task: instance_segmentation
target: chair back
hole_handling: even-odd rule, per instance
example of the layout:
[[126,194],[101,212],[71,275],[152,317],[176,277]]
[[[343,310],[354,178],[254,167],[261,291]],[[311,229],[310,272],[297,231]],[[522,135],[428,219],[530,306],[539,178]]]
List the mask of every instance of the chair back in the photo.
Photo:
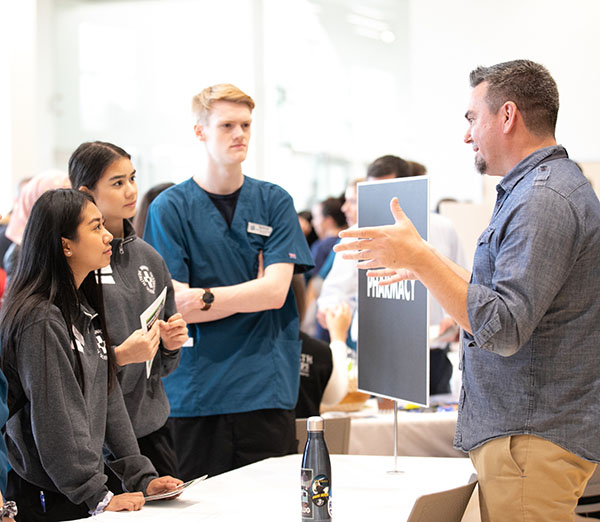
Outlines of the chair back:
[[467,484],[453,489],[438,492],[421,496],[416,500],[407,522],[432,522],[436,521],[453,522],[461,522],[467,506],[477,483],[477,479],[474,473]]
[[[348,454],[351,422],[351,417],[340,417],[338,418],[328,418],[324,419],[324,428],[325,441],[330,454]],[[298,452],[303,454],[307,438],[307,419],[296,419],[296,437],[298,440]]]
[[598,466],[590,478],[582,495],[578,502],[578,505],[575,511],[577,515],[582,515],[582,518],[587,517],[585,520],[589,520],[593,518],[598,518],[600,514],[600,466]]

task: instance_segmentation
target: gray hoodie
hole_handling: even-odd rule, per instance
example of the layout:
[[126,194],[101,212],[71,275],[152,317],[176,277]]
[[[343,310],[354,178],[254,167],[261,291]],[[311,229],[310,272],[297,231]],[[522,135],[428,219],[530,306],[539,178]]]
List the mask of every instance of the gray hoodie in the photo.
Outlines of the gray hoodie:
[[[129,221],[124,220],[124,239],[114,239],[111,243],[112,248],[111,265],[101,271],[104,295],[106,323],[112,345],[119,345],[136,330],[141,327],[140,315],[159,295],[166,285],[167,291],[165,307],[160,315],[160,319],[166,320],[176,312],[171,276],[162,258],[153,247],[137,237]],[[168,351],[161,347],[154,358],[149,380],[146,374],[146,363],[130,364],[119,368],[118,376],[126,405],[137,438],[143,437],[159,429],[165,424],[170,412],[169,403],[161,379],[174,371],[178,364],[180,351]]]
[[[25,325],[16,353],[16,365],[20,383],[9,381],[9,386],[22,387],[28,401],[7,421],[6,438],[10,465],[19,476],[43,489],[60,492],[76,504],[84,503],[93,511],[108,492],[102,450],[104,444],[114,457],[108,464],[123,481],[128,491],[145,491],[148,484],[157,474],[150,461],[140,454],[119,386],[114,386],[109,396],[107,378],[108,368],[106,350],[101,330],[96,328],[95,313],[83,308],[72,327],[76,342],[73,347],[66,326],[58,307],[52,306],[46,312],[46,305],[42,304],[36,308]],[[74,369],[78,363],[75,350],[79,351],[83,374],[83,392],[77,380]]]

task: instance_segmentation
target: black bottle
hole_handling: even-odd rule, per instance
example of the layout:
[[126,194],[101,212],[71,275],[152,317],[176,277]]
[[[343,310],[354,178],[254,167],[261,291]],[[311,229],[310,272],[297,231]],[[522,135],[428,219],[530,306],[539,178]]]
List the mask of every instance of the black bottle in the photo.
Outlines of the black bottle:
[[307,418],[307,440],[302,461],[301,475],[302,521],[332,521],[332,499],[331,468],[328,450],[324,438],[324,420],[318,416]]

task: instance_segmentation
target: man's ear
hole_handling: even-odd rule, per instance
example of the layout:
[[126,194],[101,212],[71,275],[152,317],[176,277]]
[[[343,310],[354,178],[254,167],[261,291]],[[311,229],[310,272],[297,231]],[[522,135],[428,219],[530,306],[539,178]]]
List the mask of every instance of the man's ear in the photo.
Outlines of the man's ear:
[[518,117],[518,109],[515,103],[510,101],[504,103],[500,110],[502,114],[503,122],[503,133],[507,134],[514,130]]
[[61,241],[64,254],[67,258],[71,256],[72,254],[70,243],[70,240],[61,237]]
[[198,122],[194,125],[194,132],[196,136],[200,141],[204,141],[205,140],[204,127],[202,123]]

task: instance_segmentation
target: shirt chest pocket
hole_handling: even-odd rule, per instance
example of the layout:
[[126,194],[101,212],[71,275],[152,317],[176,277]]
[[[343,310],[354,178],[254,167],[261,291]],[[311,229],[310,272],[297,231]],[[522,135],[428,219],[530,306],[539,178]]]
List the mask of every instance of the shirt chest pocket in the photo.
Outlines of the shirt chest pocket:
[[249,246],[254,253],[258,254],[259,251],[264,251],[264,249],[268,239],[268,237],[257,233],[247,232],[247,237]]
[[472,283],[480,284],[492,288],[492,280],[494,269],[494,262],[495,256],[494,251],[494,242],[495,226],[488,226],[479,237],[477,241],[477,247],[474,255]]

